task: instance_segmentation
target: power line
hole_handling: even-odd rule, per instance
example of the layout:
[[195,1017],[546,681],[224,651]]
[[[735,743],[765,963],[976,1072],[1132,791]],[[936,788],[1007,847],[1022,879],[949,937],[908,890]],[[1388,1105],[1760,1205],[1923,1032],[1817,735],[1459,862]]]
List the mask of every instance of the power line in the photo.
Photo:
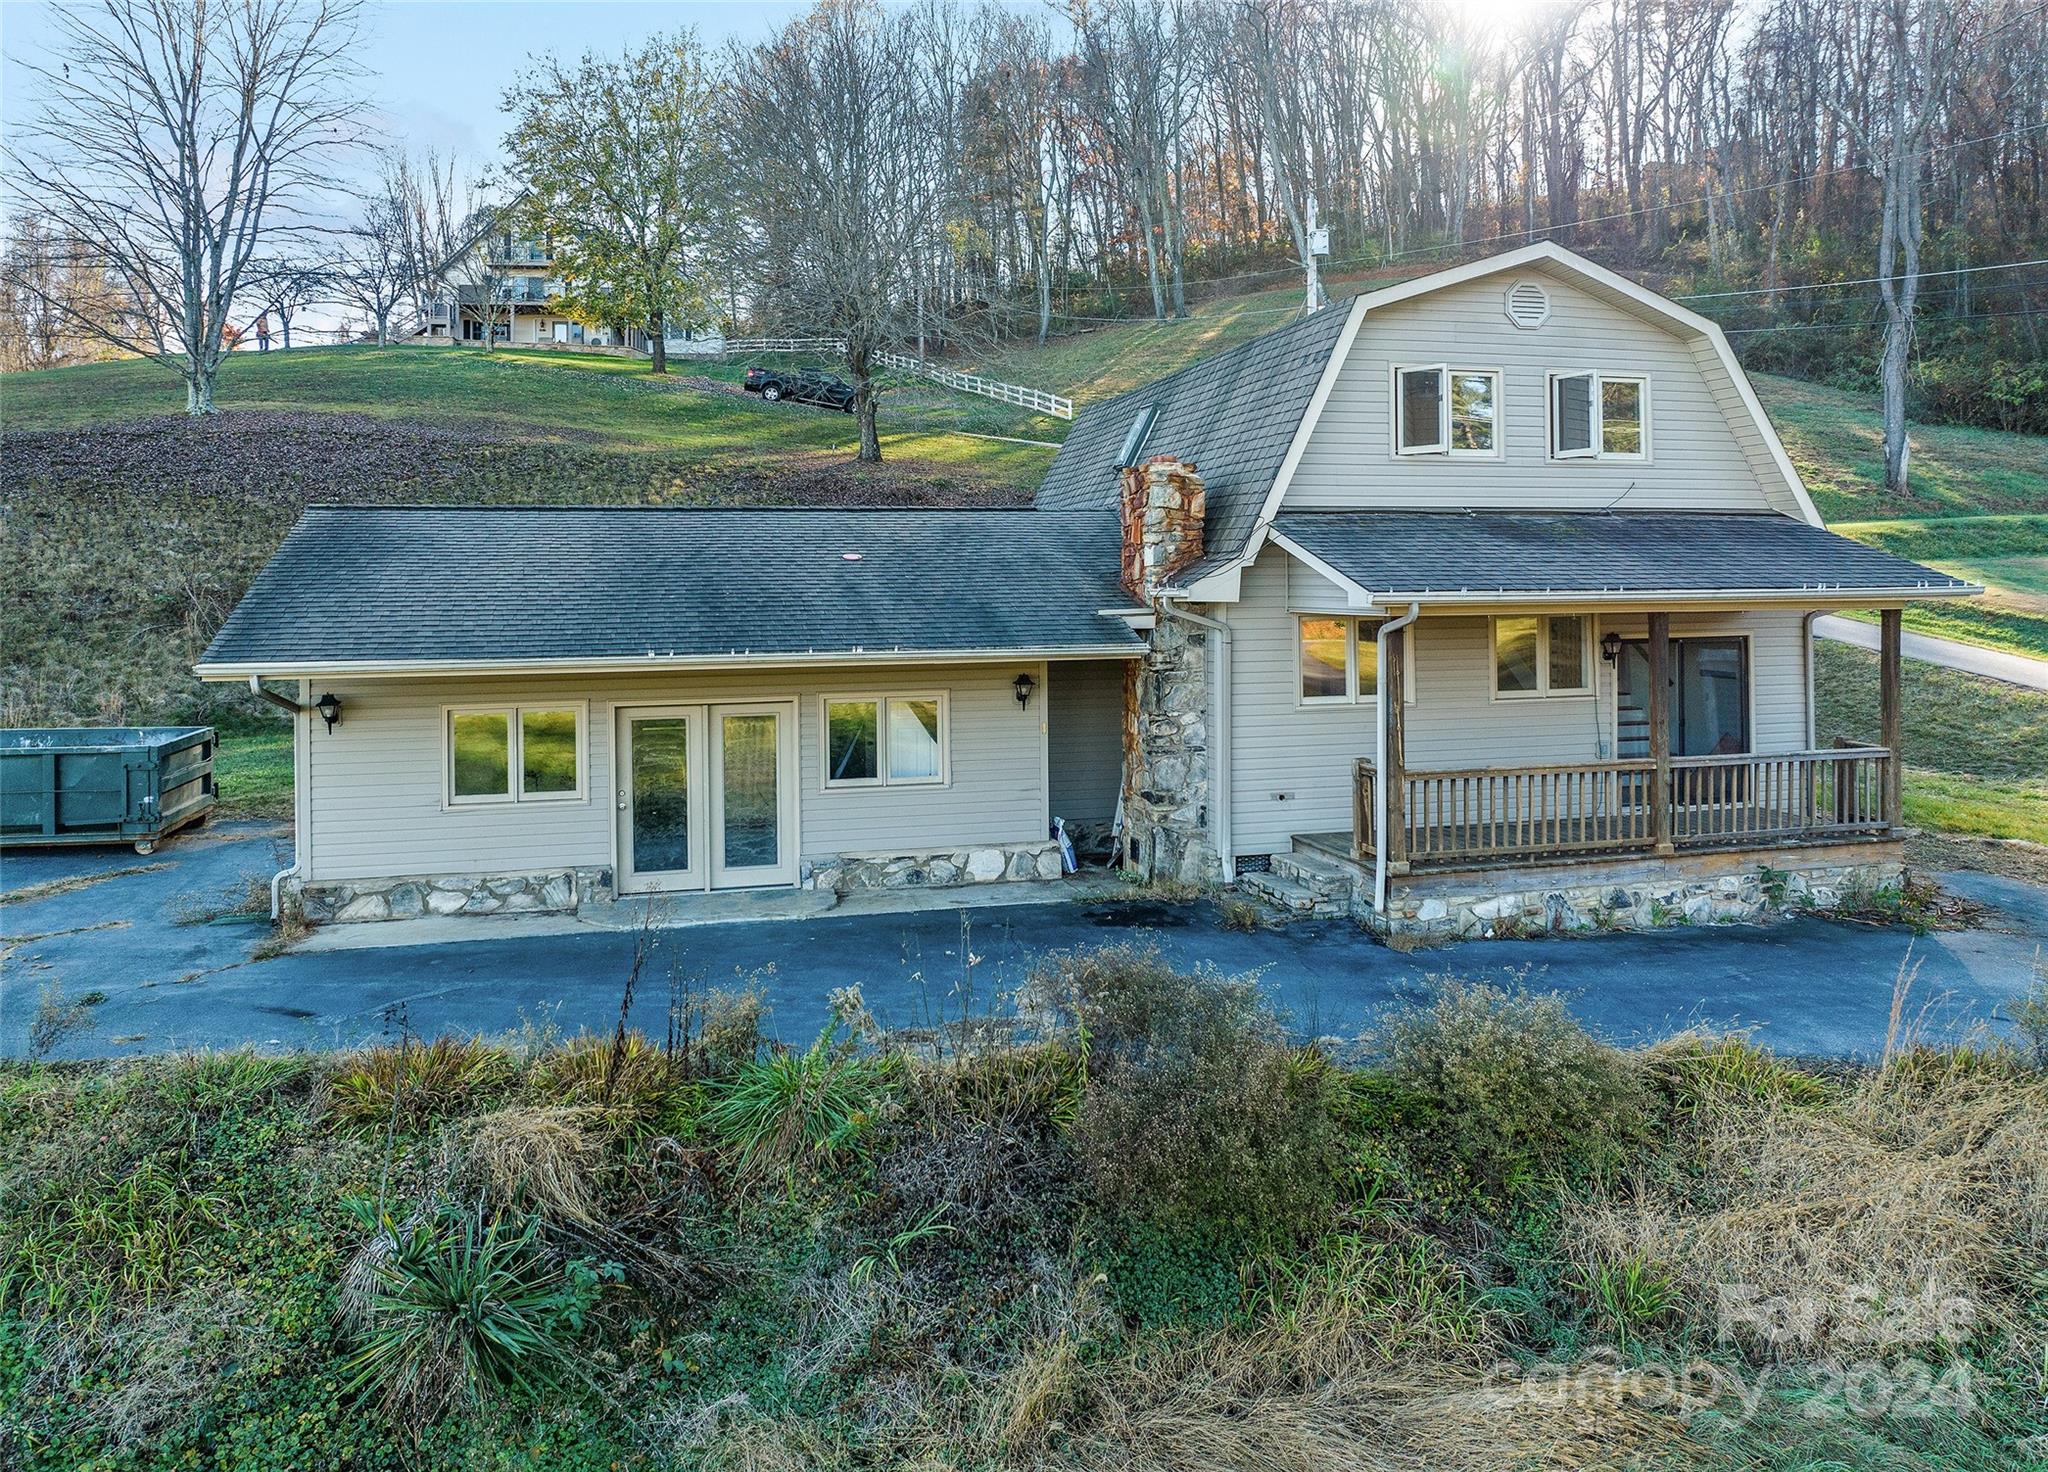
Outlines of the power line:
[[[1869,277],[1846,280],[1769,288],[1756,288],[1692,294],[1671,298],[1678,301],[1691,301],[1773,294],[1785,292],[1880,284],[1885,278]],[[1920,272],[1916,273],[1920,279],[1965,275],[2048,264],[2048,257],[2026,260]]]
[[[1846,330],[1859,331],[1882,330],[1886,324],[1880,322],[1797,323],[1724,330],[1725,336],[1817,330]],[[1937,325],[1948,322],[2042,316],[2043,312],[2022,310],[1959,314],[1916,319],[1916,327]]]

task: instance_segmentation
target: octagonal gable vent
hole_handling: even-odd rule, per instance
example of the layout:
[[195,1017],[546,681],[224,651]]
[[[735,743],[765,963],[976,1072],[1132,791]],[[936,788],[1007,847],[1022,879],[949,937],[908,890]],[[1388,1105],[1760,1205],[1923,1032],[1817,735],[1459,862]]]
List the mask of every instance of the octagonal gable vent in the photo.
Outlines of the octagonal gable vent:
[[1533,330],[1541,326],[1548,318],[1550,307],[1547,291],[1539,282],[1524,280],[1513,283],[1506,291],[1504,300],[1506,316],[1520,329]]

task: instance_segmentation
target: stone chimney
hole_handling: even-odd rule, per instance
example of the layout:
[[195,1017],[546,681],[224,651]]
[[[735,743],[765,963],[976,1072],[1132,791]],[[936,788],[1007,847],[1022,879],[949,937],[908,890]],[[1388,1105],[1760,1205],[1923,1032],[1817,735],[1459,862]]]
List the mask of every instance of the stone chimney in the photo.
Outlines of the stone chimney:
[[1148,602],[1164,582],[1202,556],[1207,493],[1194,465],[1162,453],[1121,471],[1122,579],[1126,593]]

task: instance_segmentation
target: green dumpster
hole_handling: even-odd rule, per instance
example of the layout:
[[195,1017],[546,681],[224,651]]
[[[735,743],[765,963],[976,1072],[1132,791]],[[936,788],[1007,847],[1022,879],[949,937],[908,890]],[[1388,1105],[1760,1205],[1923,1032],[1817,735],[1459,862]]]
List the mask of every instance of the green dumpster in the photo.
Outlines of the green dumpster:
[[212,767],[217,738],[212,727],[150,727],[146,728],[31,728],[0,730],[0,847],[55,844],[126,843],[145,855],[174,830],[203,821],[216,802]]

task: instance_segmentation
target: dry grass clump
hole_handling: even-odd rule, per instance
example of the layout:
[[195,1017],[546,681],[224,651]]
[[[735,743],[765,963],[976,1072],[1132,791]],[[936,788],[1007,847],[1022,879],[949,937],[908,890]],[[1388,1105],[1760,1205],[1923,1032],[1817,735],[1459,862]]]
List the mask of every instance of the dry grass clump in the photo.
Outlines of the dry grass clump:
[[533,1078],[534,1092],[551,1101],[558,1100],[593,1110],[592,1121],[617,1134],[638,1135],[658,1130],[692,1083],[679,1057],[635,1030],[613,1036],[581,1034],[543,1056]]
[[605,1152],[595,1109],[585,1106],[513,1106],[488,1113],[469,1123],[462,1133],[458,1175],[473,1181],[501,1203],[530,1210],[552,1222],[594,1226],[600,1219],[598,1200]]
[[1283,1334],[1209,1338],[1184,1347],[1090,1366],[1081,1375],[1066,1453],[1050,1463],[1095,1472],[1393,1472],[1521,1472],[1525,1469],[1611,1467],[1685,1459],[1690,1443],[1666,1378],[1634,1369],[1592,1365],[1546,1373],[1498,1372],[1421,1360],[1383,1369],[1366,1356],[1330,1375],[1303,1375],[1295,1342]]
[[1962,1340],[1979,1330],[2003,1333],[2017,1324],[2029,1276],[2048,1255],[2048,1080],[1984,1063],[1915,1064],[1909,1060],[1868,1077],[1825,1108],[1722,1102],[1704,1108],[1695,1125],[1699,1176],[1599,1191],[1566,1206],[1564,1250],[1589,1274],[1617,1261],[1649,1261],[1671,1276],[1694,1326],[1757,1347],[1803,1353]]

